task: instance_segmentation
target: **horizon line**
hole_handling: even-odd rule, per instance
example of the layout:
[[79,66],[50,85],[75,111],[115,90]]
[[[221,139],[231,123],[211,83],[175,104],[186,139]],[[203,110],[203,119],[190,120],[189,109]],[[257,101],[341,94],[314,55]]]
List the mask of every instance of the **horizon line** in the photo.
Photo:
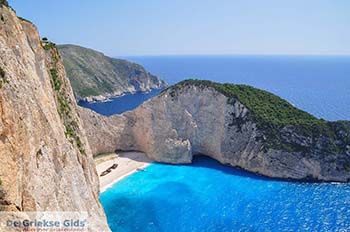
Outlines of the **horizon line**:
[[123,55],[114,55],[110,57],[149,57],[174,56],[201,56],[288,56],[303,57],[301,56],[308,57],[350,57],[350,54],[283,54],[285,53],[277,54],[255,54],[251,53],[253,54],[143,54]]
[[199,53],[195,54],[191,53],[177,54],[139,54],[109,55],[112,53],[99,50],[96,48],[92,48],[92,47],[79,44],[71,43],[57,43],[58,46],[66,46],[64,45],[72,46],[76,46],[93,50],[99,52],[100,52],[107,56],[116,58],[119,57],[162,57],[169,56],[167,57],[174,56],[172,57],[179,56],[177,57],[184,56],[238,56],[292,56],[296,57],[296,56],[300,57],[304,56],[305,57],[350,57],[350,53],[330,53],[326,54],[320,53],[286,53]]

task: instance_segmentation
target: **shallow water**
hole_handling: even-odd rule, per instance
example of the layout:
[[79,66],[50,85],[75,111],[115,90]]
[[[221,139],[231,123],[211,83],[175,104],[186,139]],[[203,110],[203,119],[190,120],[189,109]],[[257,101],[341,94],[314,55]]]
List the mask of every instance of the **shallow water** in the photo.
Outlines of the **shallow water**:
[[139,172],[132,175],[115,184],[113,187],[102,193],[100,198],[108,218],[109,225],[113,231],[147,232],[156,231],[176,232],[185,231],[201,232],[206,231],[210,232],[239,231],[341,231],[350,228],[350,184],[305,183],[274,180],[258,176],[221,165],[217,161],[202,156],[196,157],[192,165],[177,165],[153,164],[146,168],[146,172]]

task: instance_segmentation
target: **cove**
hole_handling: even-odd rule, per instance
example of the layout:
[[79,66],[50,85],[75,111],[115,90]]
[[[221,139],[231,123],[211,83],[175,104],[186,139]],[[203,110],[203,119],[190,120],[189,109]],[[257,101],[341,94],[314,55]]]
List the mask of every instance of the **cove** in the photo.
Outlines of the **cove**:
[[155,163],[147,167],[144,172],[138,172],[121,180],[100,195],[100,199],[107,215],[109,225],[112,231],[135,232],[140,231],[144,232],[163,231],[170,232],[191,231],[195,232],[256,231],[345,231],[350,228],[350,185],[333,183],[307,183],[276,180],[255,175],[247,172],[223,165],[212,159],[204,156],[196,156],[192,164],[188,165],[171,165]]

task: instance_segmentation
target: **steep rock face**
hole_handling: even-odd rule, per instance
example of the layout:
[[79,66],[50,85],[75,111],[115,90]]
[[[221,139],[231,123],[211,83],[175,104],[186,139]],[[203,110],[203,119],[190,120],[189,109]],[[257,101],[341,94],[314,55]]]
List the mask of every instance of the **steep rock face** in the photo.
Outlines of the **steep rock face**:
[[99,154],[104,153],[113,152],[118,149],[123,150],[138,150],[133,148],[133,147],[137,145],[131,132],[132,127],[130,123],[126,117],[117,115],[106,117],[96,113],[89,109],[78,106],[79,110],[79,114],[85,126],[86,136],[87,134],[88,139],[92,144],[91,149],[93,154]]
[[77,112],[77,108],[69,82],[65,75],[63,64],[55,47],[49,44],[44,49],[35,26],[29,22],[19,19],[12,10],[3,5],[0,9],[0,66],[1,70],[0,101],[0,178],[1,182],[0,205],[1,210],[10,211],[84,211],[88,212],[91,231],[109,231],[103,211],[98,199],[99,183],[92,156],[82,125]]
[[93,99],[100,100],[113,96],[120,95],[124,93],[136,92],[140,91],[144,92],[165,87],[166,83],[155,76],[146,71],[142,66],[125,60],[110,58],[99,52],[86,48],[74,45],[59,45],[59,50],[62,56],[67,73],[67,75],[71,82],[75,94],[78,99],[86,98],[88,101]]
[[[196,154],[205,154],[223,163],[270,177],[280,178],[305,179],[327,181],[350,181],[350,157],[349,150],[350,122],[329,123],[329,129],[336,133],[334,140],[324,136],[317,137],[306,136],[298,130],[302,129],[297,125],[280,126],[278,133],[270,128],[274,124],[263,124],[253,115],[253,111],[240,101],[239,97],[228,95],[209,84],[201,84],[201,82],[188,83],[184,82],[169,88],[160,95],[146,102],[135,110],[107,118],[85,109],[79,109],[86,128],[88,139],[92,147],[97,147],[93,152],[106,152],[112,149],[131,150],[137,150],[145,152],[149,157],[157,161],[169,163],[188,163],[192,161],[192,156]],[[296,119],[303,118],[309,118],[318,123],[318,120],[305,113],[287,105],[287,109],[292,111]],[[334,150],[328,149],[330,142],[337,144]],[[270,94],[266,96],[274,103],[274,96]],[[288,103],[281,99],[277,99],[283,106]],[[107,146],[99,146],[102,138]]]

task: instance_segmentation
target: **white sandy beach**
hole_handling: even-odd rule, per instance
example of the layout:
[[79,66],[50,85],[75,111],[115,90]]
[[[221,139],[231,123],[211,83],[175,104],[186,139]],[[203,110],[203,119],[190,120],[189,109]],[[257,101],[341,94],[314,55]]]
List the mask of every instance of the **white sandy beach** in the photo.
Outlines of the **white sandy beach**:
[[[100,180],[100,191],[102,192],[104,191],[118,181],[127,176],[133,173],[139,169],[143,169],[144,168],[151,163],[151,160],[147,158],[146,154],[139,152],[122,152],[116,153],[105,154],[95,158],[96,167]],[[106,175],[101,177],[101,173],[105,171],[114,164],[119,164],[115,169],[111,169],[111,172]]]

